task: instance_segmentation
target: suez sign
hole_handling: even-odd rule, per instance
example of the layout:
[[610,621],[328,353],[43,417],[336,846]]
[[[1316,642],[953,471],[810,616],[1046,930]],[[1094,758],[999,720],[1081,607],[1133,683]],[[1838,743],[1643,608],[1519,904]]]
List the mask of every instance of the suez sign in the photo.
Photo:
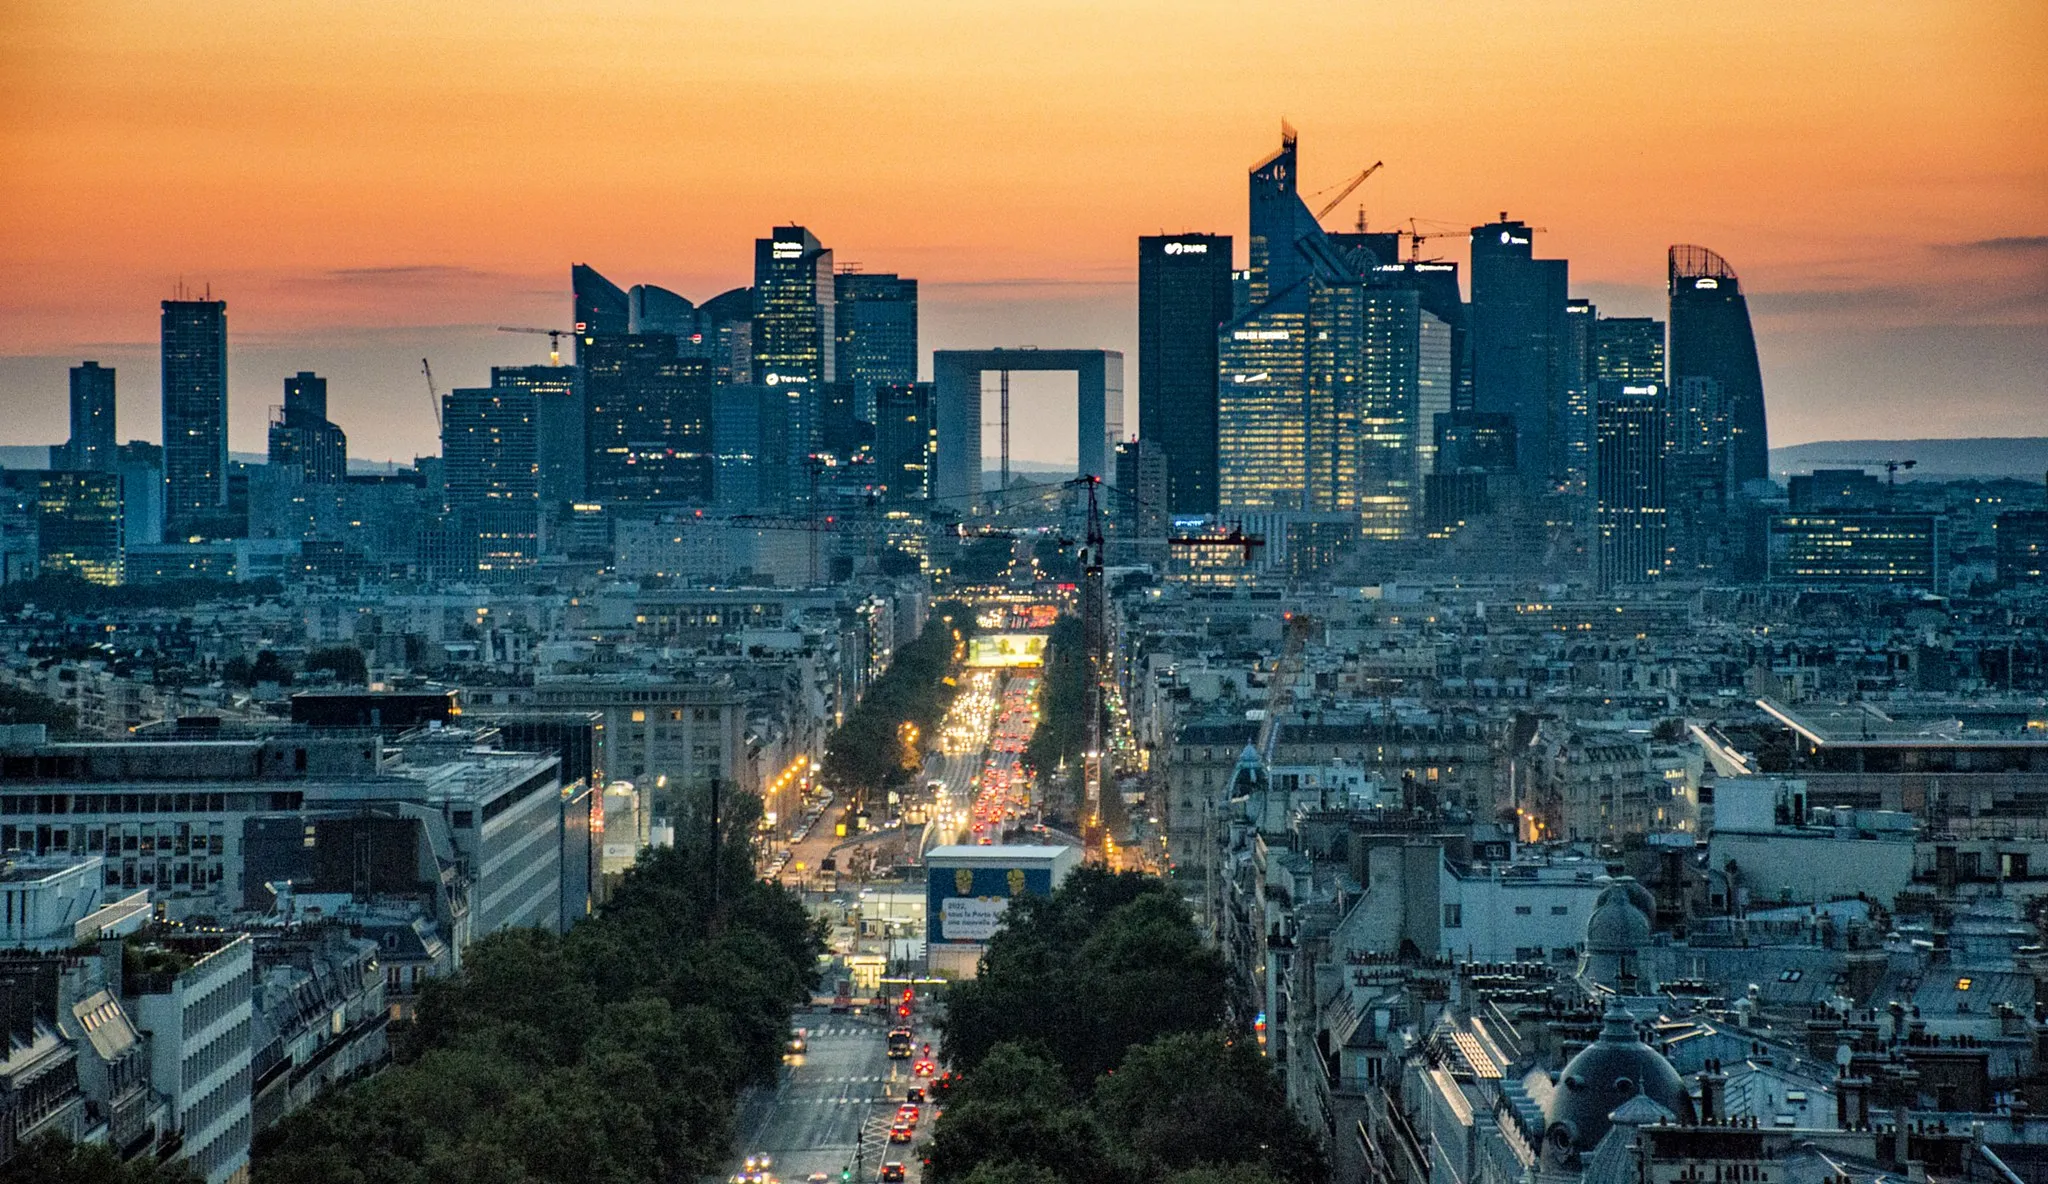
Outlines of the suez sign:
[[1205,242],[1189,242],[1169,241],[1163,245],[1162,250],[1165,255],[1194,255],[1207,254],[1209,250],[1209,244]]

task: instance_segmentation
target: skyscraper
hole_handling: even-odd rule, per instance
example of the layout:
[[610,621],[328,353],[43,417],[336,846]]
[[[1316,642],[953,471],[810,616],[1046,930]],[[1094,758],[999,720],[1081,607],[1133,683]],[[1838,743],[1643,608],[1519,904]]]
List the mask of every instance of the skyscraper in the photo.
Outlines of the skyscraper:
[[756,239],[753,332],[754,382],[772,386],[813,386],[836,379],[836,314],[832,254],[803,226],[776,227],[771,238]]
[[1594,324],[1594,376],[1596,380],[1638,385],[1665,382],[1665,324],[1650,317],[1617,317],[1599,316]]
[[1362,537],[1386,539],[1406,538],[1419,526],[1424,465],[1434,456],[1433,426],[1436,416],[1448,412],[1451,381],[1448,326],[1420,306],[1421,293],[1413,287],[1381,287],[1363,282],[1329,283],[1312,282],[1309,299],[1307,473],[1303,509],[1357,513]]
[[856,417],[872,424],[877,422],[877,390],[884,385],[916,383],[919,357],[918,281],[891,274],[845,272],[833,276],[836,380],[848,385]]
[[1664,477],[1667,428],[1662,389],[1654,383],[1622,388],[1612,397],[1601,397],[1596,406],[1595,490],[1598,531],[1596,562],[1600,588],[1642,583],[1665,574],[1666,558]]
[[442,449],[448,533],[460,548],[460,560],[451,567],[495,577],[531,568],[538,556],[539,484],[536,396],[527,391],[493,388],[455,389],[443,397]]
[[1218,331],[1217,452],[1219,508],[1227,510],[1307,510],[1324,504],[1325,488],[1338,438],[1329,397],[1318,401],[1311,389],[1308,351],[1315,286],[1352,283],[1362,279],[1349,254],[1333,246],[1297,193],[1297,139],[1292,128],[1283,124],[1281,149],[1251,169],[1248,180],[1251,239],[1247,298],[1251,306]]
[[877,391],[874,451],[878,482],[886,488],[885,498],[891,505],[928,500],[935,494],[937,439],[934,390],[929,383],[886,384]]
[[175,299],[161,302],[161,369],[165,486],[165,532],[167,541],[221,536],[228,503],[228,459],[225,302],[208,299],[192,300]]
[[1586,493],[1591,476],[1597,373],[1597,310],[1590,300],[1573,298],[1567,301],[1565,322],[1566,330],[1563,362],[1564,376],[1564,412],[1562,418],[1565,489],[1575,493]]
[[1681,391],[1695,379],[1713,383],[1726,416],[1731,485],[1739,491],[1745,483],[1768,477],[1768,442],[1764,394],[1754,336],[1739,279],[1725,259],[1703,246],[1673,245],[1668,254],[1670,317],[1669,382]]
[[284,402],[274,413],[268,436],[268,458],[271,465],[296,470],[302,482],[310,484],[337,484],[346,480],[346,436],[340,428],[327,419],[327,380],[311,372],[301,372],[284,380]]
[[86,361],[70,369],[70,436],[65,449],[66,467],[77,471],[113,471],[116,467],[116,371],[93,361]]
[[622,334],[631,331],[631,307],[627,293],[587,264],[573,264],[572,270],[573,310],[577,361],[581,361],[581,352],[587,336],[602,334]]
[[1184,234],[1172,236],[1142,236],[1139,240],[1139,437],[1167,466],[1166,509],[1178,514],[1209,514],[1218,509],[1217,443],[1218,421],[1218,329],[1233,318],[1232,239],[1227,235]]
[[711,383],[707,362],[677,357],[675,337],[665,334],[581,335],[586,441],[585,495],[597,502],[663,502],[708,505],[712,500]]
[[578,382],[579,368],[567,366],[535,365],[491,368],[492,388],[527,392],[534,395],[540,498],[546,511],[583,499],[586,467],[585,413]]
[[629,316],[627,331],[634,333],[669,333],[681,340],[698,332],[698,317],[696,308],[689,299],[667,289],[652,285],[635,285],[627,294]]
[[1501,221],[1472,229],[1472,293],[1470,323],[1474,409],[1513,415],[1516,423],[1517,472],[1530,487],[1552,488],[1563,482],[1568,466],[1567,434],[1569,342],[1567,303],[1568,265],[1565,260],[1539,260],[1533,257],[1533,232],[1526,224],[1503,217]]

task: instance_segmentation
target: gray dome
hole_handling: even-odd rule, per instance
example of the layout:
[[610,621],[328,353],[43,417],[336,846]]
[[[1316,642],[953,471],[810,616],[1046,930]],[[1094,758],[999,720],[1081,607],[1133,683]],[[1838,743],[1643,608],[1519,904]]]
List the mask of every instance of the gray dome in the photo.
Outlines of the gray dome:
[[[1692,1122],[1693,1106],[1682,1079],[1671,1063],[1637,1037],[1629,1013],[1616,1002],[1609,1007],[1599,1039],[1569,1060],[1545,1106],[1546,1139],[1583,1153],[1597,1146],[1610,1129],[1615,1113],[1640,1094],[1684,1121]],[[1622,1115],[1629,1118],[1648,1111],[1636,1106]]]
[[1624,898],[1647,916],[1653,916],[1656,908],[1655,898],[1648,888],[1631,876],[1625,875],[1611,878],[1608,886],[1596,899],[1596,908],[1614,898]]
[[1635,954],[1650,943],[1651,925],[1648,915],[1631,900],[1628,894],[1618,886],[1603,893],[1588,920],[1585,947],[1589,953]]

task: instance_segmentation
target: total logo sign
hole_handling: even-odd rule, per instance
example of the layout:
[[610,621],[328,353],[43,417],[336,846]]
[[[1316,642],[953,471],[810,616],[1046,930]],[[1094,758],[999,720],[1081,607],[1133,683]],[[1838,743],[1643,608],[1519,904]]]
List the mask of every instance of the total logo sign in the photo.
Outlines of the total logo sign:
[[1164,253],[1168,255],[1182,255],[1207,254],[1209,249],[1209,243],[1167,242],[1162,248]]

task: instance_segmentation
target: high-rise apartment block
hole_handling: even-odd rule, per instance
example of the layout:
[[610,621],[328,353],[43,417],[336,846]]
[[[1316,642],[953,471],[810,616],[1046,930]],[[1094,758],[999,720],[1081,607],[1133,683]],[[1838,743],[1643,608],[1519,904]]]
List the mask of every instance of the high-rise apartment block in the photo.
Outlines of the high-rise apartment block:
[[228,507],[226,330],[225,301],[177,299],[162,301],[161,363],[166,542],[220,536],[226,532],[224,521]]
[[1185,234],[1139,237],[1139,436],[1167,465],[1167,508],[1178,514],[1214,513],[1218,507],[1217,445],[1218,435],[1218,329],[1233,318],[1232,239],[1227,235]]
[[116,370],[94,361],[86,361],[70,369],[70,437],[64,449],[66,468],[86,471],[112,471],[117,467],[116,416]]
[[300,372],[284,382],[284,403],[275,410],[269,431],[269,464],[293,470],[307,484],[336,484],[346,479],[346,435],[327,418],[327,380],[311,372]]

